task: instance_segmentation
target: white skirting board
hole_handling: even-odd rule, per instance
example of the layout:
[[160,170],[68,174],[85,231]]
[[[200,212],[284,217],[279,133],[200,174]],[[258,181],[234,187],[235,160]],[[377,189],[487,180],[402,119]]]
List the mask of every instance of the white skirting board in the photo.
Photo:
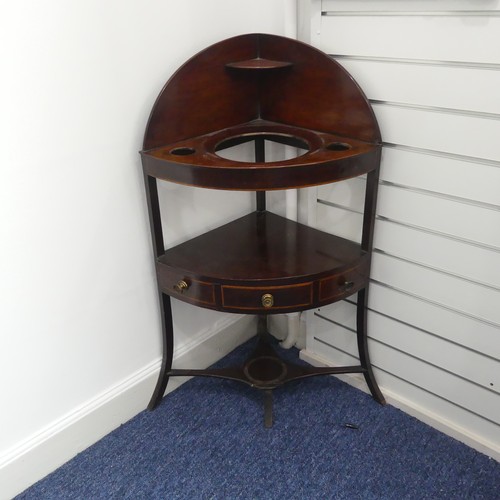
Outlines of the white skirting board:
[[[112,387],[59,419],[7,452],[4,456],[0,457],[0,500],[7,500],[24,490],[127,421],[145,409],[153,392],[159,372],[161,360],[157,359]],[[227,319],[218,329],[196,339],[176,353],[174,363],[176,367],[187,367],[202,368],[207,367],[217,361],[256,333],[256,319],[250,316]],[[186,381],[187,377],[174,377],[170,379],[166,393],[173,391]]]
[[[482,453],[500,462],[500,449],[494,444],[490,443],[430,411],[413,403],[409,400],[392,391],[380,387],[383,394],[386,399],[387,403],[395,407],[453,438]],[[346,374],[344,375],[336,375],[339,379],[369,394],[364,378],[361,374]],[[300,353],[300,358],[314,366],[332,366],[332,363],[317,355],[304,349]]]

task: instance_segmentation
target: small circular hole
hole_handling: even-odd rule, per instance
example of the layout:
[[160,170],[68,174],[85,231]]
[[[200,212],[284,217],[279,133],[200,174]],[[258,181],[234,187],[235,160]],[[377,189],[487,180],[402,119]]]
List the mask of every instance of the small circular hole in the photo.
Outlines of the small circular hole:
[[333,142],[326,146],[326,149],[333,151],[343,151],[351,149],[351,147],[349,144],[340,142]]
[[188,147],[179,147],[171,150],[170,149],[170,154],[181,156],[184,156],[193,154],[196,151],[192,148]]

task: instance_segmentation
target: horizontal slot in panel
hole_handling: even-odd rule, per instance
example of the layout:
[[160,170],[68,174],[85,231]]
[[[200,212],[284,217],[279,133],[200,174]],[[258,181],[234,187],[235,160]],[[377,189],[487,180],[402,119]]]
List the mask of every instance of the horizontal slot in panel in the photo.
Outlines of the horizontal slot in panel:
[[[497,166],[455,157],[437,155],[424,152],[401,149],[394,147],[383,147],[380,180],[405,187],[428,191],[432,194],[443,195],[455,198],[462,198],[473,203],[484,204],[496,206],[500,209],[500,162]],[[366,181],[365,177],[357,177],[340,183],[336,183],[319,186],[317,190],[317,197],[322,200],[359,211],[363,209]]]
[[381,180],[411,187],[433,191],[495,205],[500,206],[500,166],[493,166],[458,158],[445,157],[394,148],[385,147],[382,154],[381,171]]
[[500,134],[500,119],[494,119],[448,112],[436,111],[383,104],[374,104],[373,108],[380,126],[384,142],[419,148],[496,161],[500,161],[500,142],[498,138]]
[[383,369],[420,387],[434,394],[438,394],[445,399],[481,416],[498,425],[500,421],[500,415],[498,411],[499,395],[489,391],[431,365],[424,363],[417,359],[395,350],[388,346],[374,341],[371,352],[372,358],[377,365],[383,360]]
[[375,229],[374,248],[383,252],[428,266],[473,281],[496,287],[500,290],[500,252],[465,243],[452,239],[442,237],[433,233],[418,230],[385,220],[377,220]]
[[498,211],[454,201],[434,196],[386,185],[380,185],[377,209],[378,215],[399,222],[424,228],[500,249],[500,212]]
[[[491,357],[500,360],[500,343],[498,339],[500,335],[500,327],[484,322],[448,309],[443,308],[437,305],[373,282],[370,286],[369,303],[370,309],[392,317],[438,336],[449,341]],[[348,317],[346,311],[342,317]]]
[[431,301],[495,324],[500,326],[500,291],[479,285],[417,265],[382,254],[373,253],[371,278],[377,281],[413,294]]
[[361,241],[362,225],[363,217],[360,213],[356,213],[351,211],[329,206],[318,202],[317,207],[317,218],[316,225],[317,229],[340,236],[349,240],[359,242]]
[[[495,360],[472,351],[462,346],[449,342],[445,339],[430,334],[375,312],[369,312],[368,316],[369,334],[372,339],[382,342],[392,347],[432,364],[494,392],[500,393],[500,360]],[[355,317],[356,309],[355,305],[346,303],[352,311],[328,310],[318,313],[321,317],[332,321],[332,332],[338,326],[334,323],[342,324],[349,329],[355,329],[356,325]],[[346,319],[345,323],[341,320],[340,316]]]
[[[374,282],[370,284],[369,303],[370,310],[390,317],[400,322],[407,324],[443,339],[450,343],[461,346],[469,351],[473,351],[496,360],[500,360],[500,343],[498,339],[500,335],[500,327],[473,318],[463,314],[440,306],[397,290],[392,289]],[[356,297],[354,296],[346,300],[325,306],[316,310],[317,313],[341,324],[354,328],[355,322],[355,309]]]
[[[331,359],[334,363],[350,365],[359,363],[359,359],[357,347],[356,336],[354,333],[340,326],[334,324],[316,315],[314,316],[314,337],[322,343],[335,348],[340,352],[332,359],[329,355],[327,359]],[[374,342],[369,339],[369,347],[371,348]],[[319,354],[322,352],[315,351]]]
[[[382,390],[386,389],[401,396],[403,400],[410,401],[416,408],[423,408],[442,417],[445,421],[451,421],[458,426],[467,429],[466,433],[471,433],[481,437],[491,443],[499,444],[499,425],[481,417],[479,410],[470,411],[448,400],[396,375],[390,373],[383,368],[374,367],[375,377]],[[321,357],[333,365],[347,365],[356,359],[345,354],[319,340],[313,340],[308,351]]]
[[423,2],[422,0],[407,0],[403,1],[385,0],[321,0],[321,11],[338,12],[359,12],[368,11],[373,12],[380,11],[384,12],[393,11],[401,12],[410,11],[465,11],[469,10],[478,12],[485,11],[500,11],[500,5],[497,0],[485,0],[481,1],[473,0],[436,0]]
[[496,70],[464,67],[415,64],[404,62],[396,62],[360,60],[346,58],[338,58],[339,63],[351,74],[360,85],[369,99],[443,108],[448,108],[493,114],[500,114],[500,99],[492,99],[500,87],[500,67]]
[[363,177],[357,177],[341,182],[323,185],[318,187],[317,194],[318,199],[349,208],[356,211],[363,211],[366,186],[366,179]]
[[354,329],[356,324],[356,297],[349,297],[348,299],[336,302],[322,307],[315,310],[315,314],[325,317],[334,322],[336,322]]
[[[467,436],[473,435],[473,441],[484,441],[488,443],[488,447],[496,449],[498,453],[500,426],[481,416],[481,411],[478,407],[472,412],[443,398],[438,395],[421,388],[403,379],[383,370],[376,370],[375,374],[379,385],[400,396],[403,402],[427,414],[431,413],[435,416],[439,416],[448,426],[452,422],[452,427],[459,427],[461,433]],[[430,425],[440,429],[438,422],[430,421]],[[455,436],[458,440],[461,436]]]
[[[497,229],[500,223],[500,212],[486,208],[439,197],[432,194],[426,194],[388,185],[380,185],[377,209],[379,219],[388,219],[392,222],[439,235],[456,239],[467,244],[488,247],[493,251],[500,250],[500,235]],[[342,237],[358,241],[361,233],[362,219],[360,208],[355,206],[353,197],[349,206],[342,206],[319,198],[317,206],[317,220],[316,224],[319,229],[337,234]]]
[[[477,412],[471,412],[407,381],[383,370],[374,368],[376,379],[382,390],[386,389],[400,396],[404,402],[409,402],[414,407],[433,413],[446,421],[450,421],[465,430],[466,435],[471,433],[491,443],[499,444],[499,425],[482,418]],[[344,355],[344,363],[338,360],[340,352],[319,341],[312,341],[308,351],[318,355],[336,365],[352,363],[353,359]]]
[[368,14],[364,16],[322,16],[320,49],[330,54],[434,60],[491,63],[500,63],[500,17],[447,16],[373,16]]
[[[440,368],[404,353],[376,340],[371,340],[369,344],[370,356],[374,366],[410,382],[432,393],[437,394],[449,401],[473,412],[477,412],[481,408],[481,416],[495,423],[499,423],[500,417],[498,411],[499,395]],[[345,362],[350,356],[350,363],[357,358],[357,349],[355,335],[349,331],[337,326],[333,331],[329,322],[318,317],[315,326],[315,338],[321,342],[348,354],[342,357]]]

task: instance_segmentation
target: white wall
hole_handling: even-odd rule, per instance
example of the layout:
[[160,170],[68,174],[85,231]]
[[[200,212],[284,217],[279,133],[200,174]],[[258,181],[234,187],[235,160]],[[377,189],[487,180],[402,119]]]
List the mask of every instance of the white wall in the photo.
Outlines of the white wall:
[[[369,346],[378,382],[391,402],[499,460],[500,456],[500,191],[500,51],[500,0],[413,0],[398,2],[391,0],[312,0],[307,34],[313,42],[340,62],[359,82],[373,106],[380,125],[384,143],[375,234],[369,319]],[[350,364],[357,355],[355,344],[355,306],[350,300],[318,310],[309,325],[306,357],[334,364]],[[360,238],[363,178],[317,189],[315,215],[319,227],[352,239]]]
[[[0,316],[0,476],[0,496],[9,496],[35,480],[43,471],[91,443],[98,435],[79,438],[64,426],[83,407],[95,405],[127,380],[132,384],[145,372],[156,376],[160,353],[160,330],[149,232],[139,156],[144,129],[153,102],[168,77],[187,58],[208,45],[228,37],[248,32],[285,33],[289,2],[260,0],[232,1],[98,1],[30,0],[22,2],[2,2],[0,17],[2,76],[0,80],[1,111],[0,186],[1,247]],[[180,203],[180,217],[170,213],[171,242],[250,209],[251,197],[169,186],[169,198]],[[176,304],[174,311],[178,349],[188,349],[196,338],[206,336],[230,324],[235,318]],[[63,447],[44,459],[48,465],[33,472],[25,455],[64,428],[71,446]],[[138,411],[149,400],[151,385],[138,392]],[[113,426],[131,415],[119,409]],[[26,467],[13,475],[11,467],[21,459]]]

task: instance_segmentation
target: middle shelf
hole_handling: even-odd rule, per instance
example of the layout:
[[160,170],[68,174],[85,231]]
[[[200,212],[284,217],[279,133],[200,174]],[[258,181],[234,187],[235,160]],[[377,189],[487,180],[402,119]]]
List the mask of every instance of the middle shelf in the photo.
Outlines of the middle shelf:
[[298,311],[317,307],[342,299],[365,287],[368,281],[369,265],[368,255],[359,244],[315,229],[269,212],[254,212],[167,250],[157,260],[157,271],[160,287],[163,292],[176,298],[202,307],[236,313],[280,313]]

